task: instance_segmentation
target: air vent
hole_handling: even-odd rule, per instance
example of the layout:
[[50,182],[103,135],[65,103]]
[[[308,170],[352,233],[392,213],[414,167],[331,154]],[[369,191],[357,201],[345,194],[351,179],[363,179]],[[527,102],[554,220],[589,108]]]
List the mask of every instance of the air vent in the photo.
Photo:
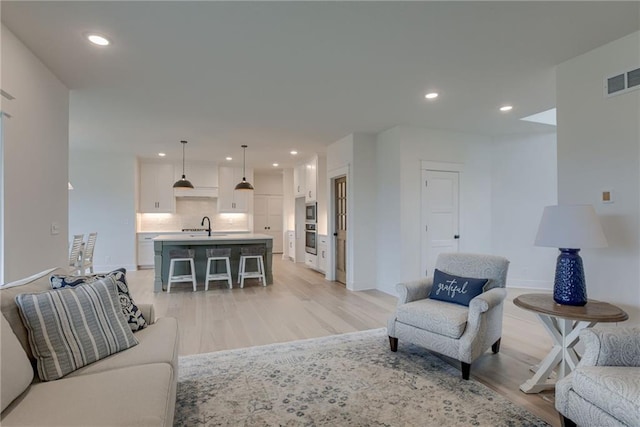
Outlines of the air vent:
[[605,92],[605,97],[608,97],[625,93],[633,90],[640,89],[640,68],[606,77],[604,82]]

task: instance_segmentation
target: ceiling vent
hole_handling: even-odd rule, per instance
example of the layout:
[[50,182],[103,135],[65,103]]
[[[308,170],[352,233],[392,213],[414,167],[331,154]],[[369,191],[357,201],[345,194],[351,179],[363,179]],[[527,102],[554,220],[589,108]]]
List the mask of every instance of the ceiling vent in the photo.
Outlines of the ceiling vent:
[[624,72],[614,75],[606,77],[604,81],[605,97],[613,96],[629,92],[633,90],[640,89],[640,68],[636,68],[636,69]]

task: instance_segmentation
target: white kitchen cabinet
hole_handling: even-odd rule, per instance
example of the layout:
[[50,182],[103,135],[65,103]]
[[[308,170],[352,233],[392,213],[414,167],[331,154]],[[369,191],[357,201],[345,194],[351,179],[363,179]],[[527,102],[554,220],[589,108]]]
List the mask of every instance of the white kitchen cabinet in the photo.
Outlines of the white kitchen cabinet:
[[171,213],[175,212],[175,199],[173,190],[174,176],[174,166],[171,164],[162,163],[140,162],[140,168],[139,207],[138,211],[142,213]]
[[305,265],[315,270],[318,268],[318,259],[317,255],[309,254],[310,253],[305,253]]
[[[243,175],[243,168],[225,167],[218,167],[219,176],[218,207],[218,213],[247,213],[249,197],[253,196],[253,192],[245,190],[235,190],[235,186],[242,181]],[[247,181],[252,182],[253,178],[251,172],[247,171]]]
[[318,160],[315,156],[311,161],[307,162],[305,166],[305,202],[313,202],[317,200],[317,178]]
[[295,166],[293,180],[294,184],[294,197],[305,197],[306,191],[305,181],[306,175],[306,164]]
[[162,233],[138,233],[137,244],[137,264],[138,268],[154,268],[154,244],[153,239]]
[[317,255],[318,261],[318,270],[324,273],[326,272],[327,259],[328,239],[327,235],[318,235]]
[[254,195],[254,233],[266,234],[273,237],[273,253],[283,253],[283,197],[275,195]]
[[295,231],[291,230],[290,230],[288,231],[287,232],[287,239],[288,245],[287,254],[290,259],[295,262],[296,252],[296,240]]

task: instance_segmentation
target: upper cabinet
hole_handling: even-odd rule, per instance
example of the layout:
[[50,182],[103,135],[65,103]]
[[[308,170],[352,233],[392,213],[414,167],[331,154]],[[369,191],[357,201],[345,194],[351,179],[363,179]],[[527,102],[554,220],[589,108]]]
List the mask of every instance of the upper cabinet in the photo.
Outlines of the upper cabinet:
[[317,199],[317,184],[318,180],[317,176],[318,168],[318,159],[319,158],[315,157],[305,165],[306,172],[305,177],[305,202],[315,202]]
[[295,166],[294,171],[293,179],[294,185],[294,197],[305,197],[306,191],[305,181],[306,175],[306,164]]
[[172,164],[156,163],[150,163],[140,162],[140,185],[139,212],[144,213],[171,213],[175,212],[175,201],[173,189],[174,177],[174,167]]
[[[219,184],[218,197],[218,213],[246,213],[248,210],[248,199],[253,195],[253,191],[241,190],[235,190],[235,186],[242,181],[243,175],[243,168],[225,167],[218,167]],[[248,169],[246,178],[249,183],[253,181],[252,172]]]

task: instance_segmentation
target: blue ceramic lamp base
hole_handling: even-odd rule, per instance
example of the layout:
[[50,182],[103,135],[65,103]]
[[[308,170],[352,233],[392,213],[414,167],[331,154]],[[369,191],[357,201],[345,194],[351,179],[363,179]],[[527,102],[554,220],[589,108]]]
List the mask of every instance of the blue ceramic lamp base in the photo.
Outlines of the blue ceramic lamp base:
[[560,248],[560,254],[557,259],[554,287],[554,300],[557,304],[576,306],[584,306],[587,302],[587,295],[585,278],[582,259],[578,253],[581,249],[574,249]]

